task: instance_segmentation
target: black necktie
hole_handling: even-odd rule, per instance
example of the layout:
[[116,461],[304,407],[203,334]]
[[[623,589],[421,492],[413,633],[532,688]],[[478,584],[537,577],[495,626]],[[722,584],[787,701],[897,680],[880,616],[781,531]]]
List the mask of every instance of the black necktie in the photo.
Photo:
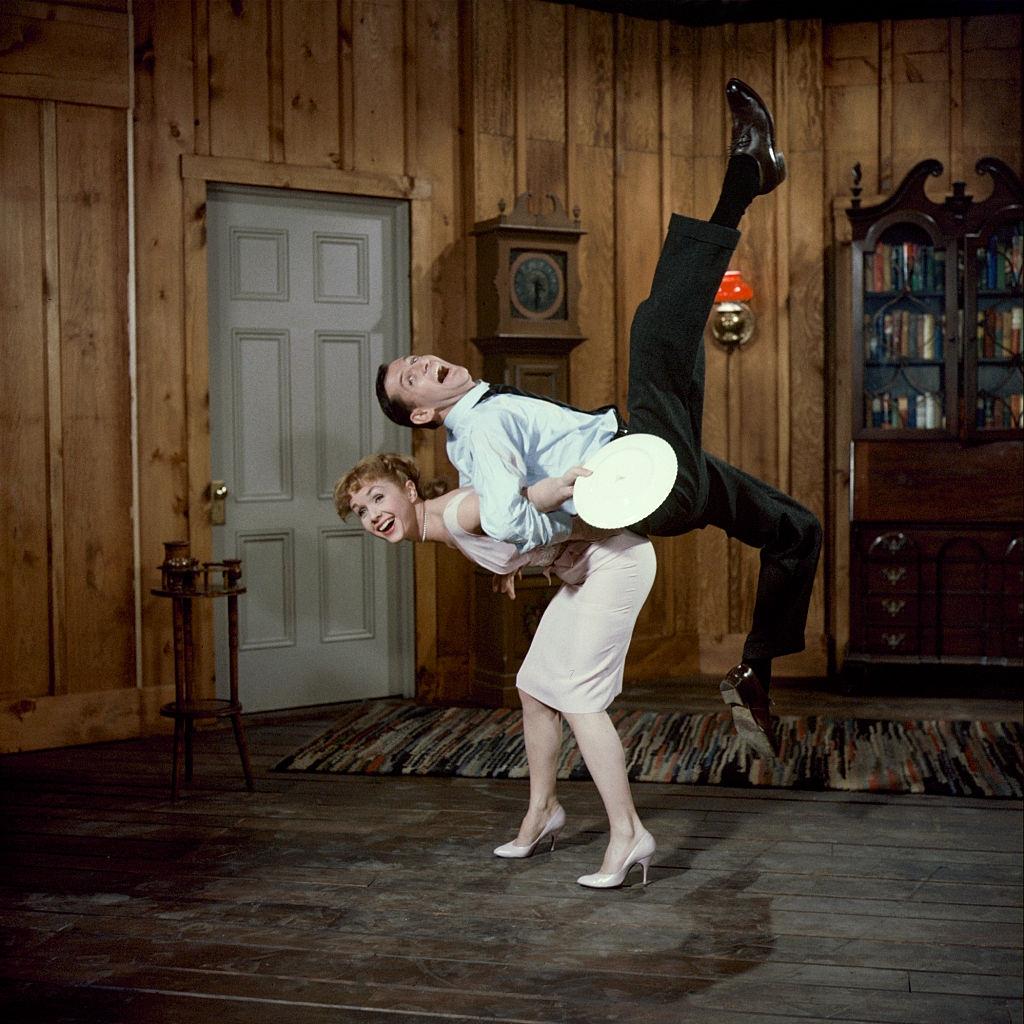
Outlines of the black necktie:
[[488,389],[478,400],[476,404],[478,405],[497,395],[513,395],[548,402],[562,408],[588,415],[599,416],[606,413],[610,410],[615,412],[616,419],[618,426],[616,437],[622,436],[628,433],[628,428],[617,408],[613,405],[607,405],[594,410],[583,410],[545,395],[540,395],[523,390],[513,385],[505,384],[501,385],[490,385]]

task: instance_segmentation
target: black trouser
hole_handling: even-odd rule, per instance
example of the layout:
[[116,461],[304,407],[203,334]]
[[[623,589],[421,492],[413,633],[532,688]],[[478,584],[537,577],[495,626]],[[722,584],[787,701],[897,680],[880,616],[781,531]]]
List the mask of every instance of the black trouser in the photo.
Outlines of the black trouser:
[[704,330],[717,290],[739,238],[738,230],[674,215],[656,268],[650,296],[639,306],[632,322],[628,397],[629,431],[657,434],[673,446],[679,466],[675,487],[660,508],[631,529],[643,534],[673,536],[710,525],[720,527],[728,535],[760,550],[760,569],[752,626],[743,650],[744,659],[769,658],[802,650],[809,602],[823,534],[818,519],[789,496],[701,449],[701,431],[705,377]]

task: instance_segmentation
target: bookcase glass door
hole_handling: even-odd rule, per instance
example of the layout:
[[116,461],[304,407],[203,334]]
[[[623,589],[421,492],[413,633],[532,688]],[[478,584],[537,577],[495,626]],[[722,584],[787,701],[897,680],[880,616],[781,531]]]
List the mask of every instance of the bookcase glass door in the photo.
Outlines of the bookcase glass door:
[[949,386],[947,343],[947,251],[917,224],[897,223],[886,228],[862,254],[863,266],[861,372],[861,407],[858,433],[881,431],[946,431]]
[[967,276],[965,292],[965,317],[974,330],[967,334],[964,357],[965,384],[964,392],[968,434],[993,437],[1024,429],[1024,372],[1022,368],[1022,327],[1024,323],[1024,290],[1022,286],[1022,264],[1024,260],[1024,221],[1014,220],[1000,223],[966,240],[967,259],[974,259],[973,274]]

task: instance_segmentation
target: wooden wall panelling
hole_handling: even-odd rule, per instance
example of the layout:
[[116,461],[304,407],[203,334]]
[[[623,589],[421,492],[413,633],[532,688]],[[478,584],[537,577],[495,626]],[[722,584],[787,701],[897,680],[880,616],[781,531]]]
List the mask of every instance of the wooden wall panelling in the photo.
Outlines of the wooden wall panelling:
[[135,659],[131,432],[127,324],[127,156],[125,115],[119,110],[60,104],[57,109],[57,175],[60,254],[64,533],[68,692],[80,692],[135,686]]
[[0,61],[0,94],[80,103],[125,109],[129,105],[126,37],[127,19],[126,13],[66,5],[8,0],[3,5],[3,43]]
[[963,19],[962,44],[963,104],[963,144],[965,155],[963,178],[969,182],[968,191],[977,191],[974,165],[980,156],[993,155],[1003,160],[1020,173],[1024,164],[1024,124],[1022,120],[1022,15]]
[[830,198],[844,192],[849,196],[850,170],[855,162],[861,163],[865,192],[876,192],[879,178],[878,151],[879,119],[879,25],[875,23],[853,23],[837,25],[828,24],[823,27],[825,105],[825,195]]
[[192,27],[188,7],[149,1],[135,4],[135,105],[134,130],[137,381],[142,636],[141,675],[143,685],[173,684],[171,613],[167,601],[150,596],[163,555],[163,541],[188,537],[188,494],[184,348],[182,341],[184,302],[180,158],[193,148]]
[[569,209],[578,204],[581,212],[581,225],[586,233],[580,240],[580,328],[586,340],[570,354],[570,377],[573,402],[582,408],[596,408],[616,400],[616,306],[615,273],[616,230],[614,196],[615,159],[614,148],[614,24],[612,15],[573,7],[569,11],[567,77],[574,102],[567,113],[573,124],[567,129],[574,151],[571,164],[576,170],[569,184]]
[[[927,154],[945,158],[950,151],[950,56],[948,50],[950,39],[948,18],[893,22],[893,72],[892,129],[886,134],[892,137],[892,183],[901,181],[909,169]],[[928,191],[937,197],[947,193],[951,180],[948,166],[942,178],[929,180]]]
[[[785,418],[787,441],[782,454],[788,465],[781,466],[780,482],[789,493],[818,515],[827,531],[829,519],[826,492],[830,455],[825,425],[829,400],[825,356],[825,302],[828,293],[823,255],[825,251],[828,210],[823,202],[824,164],[824,96],[822,72],[822,22],[807,20],[790,22],[784,62],[781,71],[785,96],[785,137],[784,146],[791,183],[780,193],[778,209],[785,227],[785,282],[778,298],[787,308],[788,340],[785,364],[788,388],[780,388],[780,410]],[[779,673],[810,669],[820,675],[827,669],[826,618],[828,551],[824,548],[812,597],[805,636],[809,654],[780,661]]]
[[264,0],[267,4],[267,33],[269,144],[269,159],[275,163],[285,163],[284,134],[284,119],[285,115],[283,35],[284,5],[273,0]]
[[354,127],[355,117],[352,51],[353,27],[353,0],[339,0],[338,6],[339,16],[338,49],[339,71],[339,98],[341,169],[348,171],[354,169]]
[[[183,160],[182,209],[182,236],[185,300],[183,339],[185,398],[184,418],[188,472],[186,517],[192,556],[202,561],[213,559],[210,482],[212,477],[209,396],[208,287],[207,231],[206,222],[207,180],[187,175],[188,164]],[[196,656],[194,683],[198,698],[215,697],[214,601],[200,601],[195,607],[193,620]]]
[[893,188],[896,180],[893,175],[893,104],[894,82],[893,43],[893,21],[886,20],[879,22],[878,33],[878,95],[879,99],[878,126],[878,191],[888,192]]
[[354,107],[353,142],[354,166],[360,170],[399,174],[405,170],[404,142],[405,104],[403,27],[404,19],[401,0],[356,0],[353,5],[352,50],[353,102]]
[[[823,25],[824,147],[824,180],[822,189],[826,204],[833,203],[833,223],[846,231],[844,208],[850,204],[851,169],[855,163],[861,163],[863,195],[875,194],[883,172],[880,163],[882,129],[881,124],[882,33],[891,33],[891,25],[880,23]],[[836,232],[830,248],[835,319],[830,374],[832,403],[830,415],[832,483],[831,513],[825,526],[831,573],[829,630],[840,663],[849,637],[849,467],[851,376],[849,326],[845,319],[850,308],[848,261],[850,248]]]
[[828,588],[830,601],[828,627],[834,647],[837,666],[842,661],[849,638],[850,509],[850,450],[852,407],[851,327],[848,321],[848,312],[851,308],[850,249],[850,228],[844,212],[850,201],[848,193],[833,200],[831,205],[832,229],[828,257],[831,320],[828,340],[829,420],[827,425],[830,436],[831,476],[829,491],[831,506],[829,518],[823,522],[826,531],[825,542],[828,564]]
[[484,0],[473,5],[472,29],[473,33],[473,91],[475,108],[474,153],[475,176],[473,221],[497,215],[499,199],[505,199],[510,210],[515,197],[514,106],[513,54],[514,50],[514,13],[518,6],[505,0]]
[[210,86],[209,13],[207,0],[191,0],[193,97],[194,121],[193,152],[198,155],[209,155],[211,151],[210,112]]
[[265,0],[237,0],[232,4],[207,2],[208,46],[209,131],[211,155],[270,160],[270,77],[268,35],[268,8]]
[[566,153],[566,107],[565,28],[567,8],[547,3],[521,5],[519,16],[523,24],[522,36],[525,46],[522,63],[525,110],[527,117],[526,140],[526,189],[537,194],[553,193],[566,205],[567,199]]
[[65,529],[63,436],[63,389],[61,345],[59,215],[58,200],[56,102],[48,101],[42,105],[42,173],[44,250],[43,281],[47,391],[47,476],[49,485],[47,526],[50,567],[50,619],[51,695],[64,694],[67,686],[67,613],[65,579],[65,553],[62,541]]
[[282,38],[283,158],[288,164],[341,166],[339,83],[339,29],[337,4],[313,0],[279,4]]
[[[461,78],[463,39],[459,7],[444,0],[431,0],[414,5],[416,54],[413,70],[416,103],[415,176],[433,184],[428,214],[429,252],[425,265],[414,267],[414,291],[420,295],[429,288],[426,301],[413,299],[413,315],[431,316],[420,328],[414,323],[413,335],[418,351],[432,351],[457,363],[465,363],[467,302],[465,284],[467,245],[464,230],[464,169],[460,160]],[[471,568],[464,558],[442,545],[418,545],[416,553],[417,663],[417,694],[422,700],[462,699],[469,695],[469,673]],[[453,486],[458,482],[444,455],[444,431],[417,431],[412,432],[414,454],[426,479],[444,475]],[[415,219],[412,228],[414,246],[421,233]]]
[[[725,43],[728,27],[699,28],[695,33],[693,115],[693,183],[692,216],[704,220],[710,216],[719,195],[726,161],[725,156],[730,130],[723,86],[730,72],[725,59]],[[700,662],[702,670],[716,647],[729,632],[729,563],[728,540],[720,530],[702,530],[697,535],[698,558]],[[723,457],[729,457],[728,393],[730,373],[728,364],[731,357],[712,341],[706,340],[706,382],[702,433],[704,449]]]
[[963,47],[962,18],[951,18],[947,20],[949,68],[949,148],[944,162],[951,181],[966,180],[966,175],[963,138],[963,105],[964,101],[963,78]]
[[[787,203],[787,191],[807,184],[787,184],[767,196],[757,197],[747,210],[740,225],[742,235],[733,263],[752,282],[757,320],[754,342],[732,357],[729,386],[730,408],[730,435],[729,460],[755,477],[779,486],[779,349],[788,345],[788,338],[780,336],[775,304],[788,293],[788,281],[776,277],[781,253],[776,221],[776,206]],[[785,113],[775,89],[775,24],[754,24],[738,25],[734,51],[730,53],[730,72],[752,85],[785,123]],[[752,620],[759,567],[759,550],[730,541],[730,632],[742,643]],[[780,146],[785,152],[787,142],[780,140]]]
[[44,224],[42,103],[20,99],[0,99],[0,221],[6,226],[0,276],[0,358],[6,383],[0,414],[0,485],[3,497],[0,507],[0,656],[0,696],[37,696],[50,692],[50,573],[48,555],[47,391],[48,375],[46,316],[44,296]]

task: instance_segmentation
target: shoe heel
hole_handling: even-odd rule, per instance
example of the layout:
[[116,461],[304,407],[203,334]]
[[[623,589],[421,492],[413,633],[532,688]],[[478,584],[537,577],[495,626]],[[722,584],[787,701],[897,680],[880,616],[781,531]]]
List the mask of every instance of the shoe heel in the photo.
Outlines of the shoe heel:
[[641,859],[639,862],[643,870],[643,879],[642,883],[645,887],[648,883],[648,871],[653,854]]
[[551,833],[550,839],[551,839],[549,850],[549,852],[553,852],[555,845],[559,833],[560,832],[556,831]]

